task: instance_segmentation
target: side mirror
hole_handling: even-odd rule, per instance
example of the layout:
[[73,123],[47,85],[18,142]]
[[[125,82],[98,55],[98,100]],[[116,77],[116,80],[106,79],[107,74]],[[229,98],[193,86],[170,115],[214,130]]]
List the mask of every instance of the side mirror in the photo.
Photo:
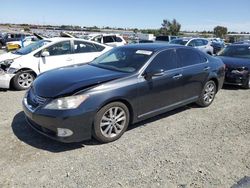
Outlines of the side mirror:
[[145,71],[143,75],[145,78],[146,80],[147,78],[147,80],[152,78],[153,77],[157,77],[165,75],[164,74],[164,70],[162,69],[157,69],[159,70],[155,70]]
[[48,51],[44,51],[41,53],[41,57],[46,57],[50,56],[50,53]]

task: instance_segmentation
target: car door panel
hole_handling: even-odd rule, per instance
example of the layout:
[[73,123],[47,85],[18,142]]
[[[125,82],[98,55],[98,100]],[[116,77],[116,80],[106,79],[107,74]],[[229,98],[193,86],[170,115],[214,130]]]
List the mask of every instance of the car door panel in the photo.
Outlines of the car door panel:
[[178,49],[177,52],[178,60],[178,64],[182,67],[183,71],[183,79],[185,80],[184,87],[185,91],[183,94],[183,100],[186,100],[200,95],[203,88],[204,83],[206,80],[209,74],[209,69],[208,65],[207,60],[206,58],[202,56],[201,52],[191,49]]
[[39,66],[40,72],[42,72],[57,68],[67,66],[74,64],[74,59],[72,55],[72,51],[70,41],[63,41],[52,45],[43,50],[43,51],[47,51],[49,52],[49,56],[43,57],[42,56],[40,57]]
[[164,70],[163,74],[159,76],[154,76],[148,80],[145,76],[139,77],[138,88],[138,93],[139,117],[146,115],[148,115],[153,112],[161,109],[178,102],[181,100],[183,90],[183,86],[182,69],[177,67],[177,60],[175,50],[171,49],[172,50],[167,50],[160,53],[154,58],[145,71],[145,72],[149,72],[153,70],[157,70],[161,69]]

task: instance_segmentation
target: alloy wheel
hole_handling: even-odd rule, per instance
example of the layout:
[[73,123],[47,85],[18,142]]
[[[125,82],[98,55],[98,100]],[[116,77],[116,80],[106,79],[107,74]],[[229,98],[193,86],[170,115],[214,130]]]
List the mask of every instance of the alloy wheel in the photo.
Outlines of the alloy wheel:
[[210,104],[213,100],[215,95],[215,85],[212,83],[208,83],[206,86],[205,91],[203,97],[204,101],[206,104]]
[[120,134],[123,130],[125,126],[127,120],[126,113],[121,107],[112,107],[106,111],[103,115],[101,119],[100,126],[101,131],[102,135],[106,137],[107,138],[111,138],[116,136]]
[[27,72],[23,72],[25,73],[20,74],[18,78],[18,83],[21,87],[25,88],[29,88],[34,80],[34,78],[32,74]]

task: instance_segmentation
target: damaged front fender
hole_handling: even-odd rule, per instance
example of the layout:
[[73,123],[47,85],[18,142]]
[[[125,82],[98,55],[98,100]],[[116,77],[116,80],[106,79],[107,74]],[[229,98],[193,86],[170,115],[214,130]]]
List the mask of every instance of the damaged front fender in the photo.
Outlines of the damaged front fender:
[[5,72],[3,69],[0,69],[0,88],[5,89],[9,89],[10,87],[10,85],[11,79],[16,75],[12,73],[13,74]]

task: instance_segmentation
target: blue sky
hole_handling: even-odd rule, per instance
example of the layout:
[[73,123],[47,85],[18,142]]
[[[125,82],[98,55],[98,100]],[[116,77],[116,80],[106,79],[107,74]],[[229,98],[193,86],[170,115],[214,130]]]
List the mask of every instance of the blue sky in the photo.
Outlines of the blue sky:
[[95,25],[99,27],[103,26],[137,28],[160,28],[163,19],[171,19],[175,18],[180,22],[182,26],[181,30],[197,31],[212,30],[215,26],[220,25],[228,27],[229,31],[243,31],[250,32],[250,0],[193,0],[139,0],[107,0],[103,1],[99,0],[36,0],[6,0],[1,2],[0,23],[21,23],[44,24],[53,24],[57,25],[66,24],[70,25],[93,26]]

